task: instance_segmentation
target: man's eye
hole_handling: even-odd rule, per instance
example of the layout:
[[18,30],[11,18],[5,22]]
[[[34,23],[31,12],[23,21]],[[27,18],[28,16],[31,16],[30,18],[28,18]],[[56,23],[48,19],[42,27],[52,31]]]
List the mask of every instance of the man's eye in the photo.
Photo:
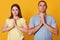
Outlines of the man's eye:
[[40,6],[42,6],[41,4]]
[[46,6],[45,4],[44,6]]

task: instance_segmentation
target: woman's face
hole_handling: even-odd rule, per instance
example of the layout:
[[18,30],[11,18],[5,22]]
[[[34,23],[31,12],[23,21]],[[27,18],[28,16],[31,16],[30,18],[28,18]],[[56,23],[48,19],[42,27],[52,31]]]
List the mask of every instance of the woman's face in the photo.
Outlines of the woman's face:
[[12,9],[12,12],[13,16],[17,16],[19,11],[17,7],[15,5]]

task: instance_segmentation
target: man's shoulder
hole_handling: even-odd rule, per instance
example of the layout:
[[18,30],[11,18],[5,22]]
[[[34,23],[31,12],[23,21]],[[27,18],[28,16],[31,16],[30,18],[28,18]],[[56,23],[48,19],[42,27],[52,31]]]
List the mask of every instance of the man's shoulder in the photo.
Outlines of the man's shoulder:
[[49,20],[55,20],[55,18],[53,16],[49,15],[48,15],[45,17]]
[[46,16],[49,18],[53,18],[53,16],[48,14]]
[[[37,13],[36,15],[34,15],[30,18],[34,18],[39,17]],[[45,15],[48,17],[53,18],[53,16],[48,14]]]
[[37,14],[34,15],[30,18],[33,19],[37,17],[39,15]]

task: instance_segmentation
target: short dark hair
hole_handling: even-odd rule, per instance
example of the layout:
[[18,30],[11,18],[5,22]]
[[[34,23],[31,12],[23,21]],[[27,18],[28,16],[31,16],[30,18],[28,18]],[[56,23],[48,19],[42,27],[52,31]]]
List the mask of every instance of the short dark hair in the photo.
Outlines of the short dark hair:
[[47,4],[46,1],[45,1],[42,0],[38,2],[38,7],[40,3],[42,2],[46,3],[45,4],[47,8]]
[[9,17],[10,19],[13,18],[12,9],[15,5],[17,7],[19,11],[17,16],[20,18],[22,18],[22,16],[20,8],[18,4],[13,4],[11,7],[11,16]]

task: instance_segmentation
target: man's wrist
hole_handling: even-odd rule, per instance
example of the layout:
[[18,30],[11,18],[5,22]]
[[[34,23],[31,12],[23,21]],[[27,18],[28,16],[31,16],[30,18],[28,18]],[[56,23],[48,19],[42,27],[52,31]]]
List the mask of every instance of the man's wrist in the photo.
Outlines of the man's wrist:
[[41,23],[39,24],[40,28],[43,24]]

